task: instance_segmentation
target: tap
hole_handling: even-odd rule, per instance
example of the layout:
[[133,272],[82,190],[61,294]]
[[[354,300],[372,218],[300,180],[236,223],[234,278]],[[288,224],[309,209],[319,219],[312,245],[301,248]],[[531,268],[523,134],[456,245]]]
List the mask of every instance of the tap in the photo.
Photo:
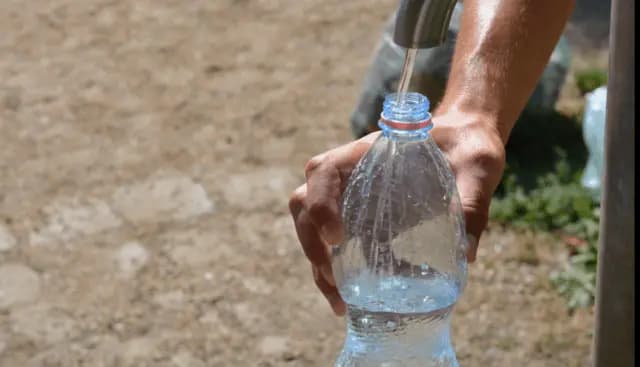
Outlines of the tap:
[[396,16],[394,35],[393,39],[396,44],[407,49],[428,48],[435,47],[445,42],[451,16],[458,0],[401,0]]

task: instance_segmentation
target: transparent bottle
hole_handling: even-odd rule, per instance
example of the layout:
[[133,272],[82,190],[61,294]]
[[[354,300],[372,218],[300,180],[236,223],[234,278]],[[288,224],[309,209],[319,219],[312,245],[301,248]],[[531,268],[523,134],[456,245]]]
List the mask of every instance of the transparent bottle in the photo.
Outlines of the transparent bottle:
[[347,305],[347,335],[344,347],[334,366],[370,366],[403,367],[458,366],[450,337],[450,320],[452,309],[464,287],[467,272],[466,253],[467,246],[462,210],[453,174],[444,156],[428,133],[432,127],[428,98],[418,93],[409,93],[399,96],[392,94],[386,97],[379,123],[382,133],[353,171],[343,196],[342,213],[345,226],[345,242],[333,249],[332,264],[339,292]]

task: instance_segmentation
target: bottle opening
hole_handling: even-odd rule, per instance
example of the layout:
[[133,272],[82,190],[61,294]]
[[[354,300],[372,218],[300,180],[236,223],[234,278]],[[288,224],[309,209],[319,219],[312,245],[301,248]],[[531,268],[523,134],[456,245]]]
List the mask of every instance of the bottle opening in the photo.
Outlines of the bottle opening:
[[413,92],[406,93],[396,93],[388,94],[385,99],[379,125],[384,132],[403,132],[411,134],[422,133],[426,133],[432,128],[431,117],[429,110],[430,105],[427,97],[419,93]]

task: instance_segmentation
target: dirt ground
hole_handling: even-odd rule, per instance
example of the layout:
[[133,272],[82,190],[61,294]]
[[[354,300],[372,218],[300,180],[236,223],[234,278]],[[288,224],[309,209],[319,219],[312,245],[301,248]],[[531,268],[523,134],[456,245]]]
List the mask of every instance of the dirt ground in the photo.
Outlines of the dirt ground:
[[[0,173],[0,367],[76,367],[331,366],[344,338],[344,320],[334,317],[313,284],[309,267],[298,245],[287,209],[288,193],[302,181],[302,167],[310,156],[351,139],[347,121],[380,29],[396,1],[388,0],[225,0],[205,1],[151,0],[31,1],[5,0],[0,7]],[[453,316],[454,342],[462,366],[580,366],[587,365],[592,326],[591,309],[568,315],[563,299],[550,286],[547,275],[565,262],[565,251],[546,235],[519,233],[493,226],[482,242],[478,262],[471,267],[469,284]]]

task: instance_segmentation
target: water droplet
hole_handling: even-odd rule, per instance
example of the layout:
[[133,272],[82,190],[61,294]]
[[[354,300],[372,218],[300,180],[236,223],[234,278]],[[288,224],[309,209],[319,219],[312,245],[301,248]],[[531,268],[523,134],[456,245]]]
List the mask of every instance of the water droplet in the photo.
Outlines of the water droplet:
[[434,307],[436,306],[435,301],[432,297],[426,296],[425,296],[422,301],[422,307],[428,306],[429,307]]
[[363,327],[367,327],[369,325],[370,321],[368,317],[367,316],[360,318],[360,322]]
[[428,264],[422,264],[420,267],[421,271],[421,275],[425,275],[429,272],[429,268]]
[[355,284],[352,288],[352,292],[354,296],[359,296],[360,294],[360,286],[356,285]]

